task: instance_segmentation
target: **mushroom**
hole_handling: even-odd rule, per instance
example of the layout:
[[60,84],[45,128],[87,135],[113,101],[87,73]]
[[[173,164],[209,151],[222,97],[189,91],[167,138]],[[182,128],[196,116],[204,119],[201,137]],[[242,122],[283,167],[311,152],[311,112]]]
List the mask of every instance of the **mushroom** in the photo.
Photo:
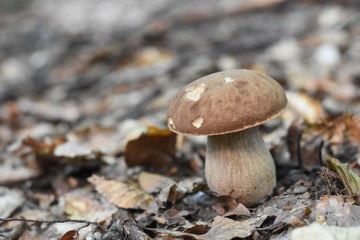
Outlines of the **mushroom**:
[[231,70],[214,73],[201,78],[185,86],[171,101],[168,112],[168,128],[177,133],[187,135],[208,135],[206,154],[205,173],[209,189],[219,195],[229,195],[241,202],[246,206],[252,206],[258,204],[272,191],[276,184],[276,172],[274,162],[258,130],[259,125],[277,116],[284,111],[287,105],[287,100],[283,88],[274,80],[265,74],[250,70],[242,69],[238,70]]

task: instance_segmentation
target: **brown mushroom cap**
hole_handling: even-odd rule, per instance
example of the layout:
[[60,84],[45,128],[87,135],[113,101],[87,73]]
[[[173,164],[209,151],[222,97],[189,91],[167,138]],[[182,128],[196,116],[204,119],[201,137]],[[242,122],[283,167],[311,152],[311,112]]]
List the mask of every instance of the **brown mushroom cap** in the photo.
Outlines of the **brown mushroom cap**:
[[265,74],[255,71],[242,69],[240,70],[231,70],[214,73],[201,78],[187,85],[175,96],[170,104],[168,114],[168,127],[174,132],[187,135],[216,135],[239,131],[251,127],[258,125],[275,117],[281,113],[287,106],[287,100],[283,88],[274,80]]

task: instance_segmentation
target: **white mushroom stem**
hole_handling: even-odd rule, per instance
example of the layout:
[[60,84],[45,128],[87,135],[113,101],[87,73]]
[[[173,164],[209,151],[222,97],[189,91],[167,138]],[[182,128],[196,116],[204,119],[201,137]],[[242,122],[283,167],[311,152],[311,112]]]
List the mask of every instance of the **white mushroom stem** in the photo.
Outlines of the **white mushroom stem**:
[[258,127],[254,127],[238,132],[221,135],[208,136],[205,170],[207,182],[210,190],[220,195],[230,195],[242,203],[246,206],[252,206],[262,201],[272,191],[276,184],[276,172],[273,160],[258,130]]

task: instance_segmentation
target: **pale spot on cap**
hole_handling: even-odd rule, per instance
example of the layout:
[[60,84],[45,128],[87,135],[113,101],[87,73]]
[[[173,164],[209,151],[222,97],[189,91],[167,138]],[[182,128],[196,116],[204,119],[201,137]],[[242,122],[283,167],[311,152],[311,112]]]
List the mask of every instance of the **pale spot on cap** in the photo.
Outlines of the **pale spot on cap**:
[[173,129],[175,129],[175,126],[172,118],[170,116],[168,119],[168,124],[172,126]]
[[235,81],[233,79],[229,77],[225,77],[224,79],[226,83],[229,83]]
[[200,128],[203,122],[203,117],[201,116],[197,118],[192,122],[192,125],[197,128]]
[[186,89],[185,88],[186,96],[187,98],[194,101],[198,101],[199,100],[201,95],[205,90],[205,85],[203,82],[202,84],[196,85],[194,85]]

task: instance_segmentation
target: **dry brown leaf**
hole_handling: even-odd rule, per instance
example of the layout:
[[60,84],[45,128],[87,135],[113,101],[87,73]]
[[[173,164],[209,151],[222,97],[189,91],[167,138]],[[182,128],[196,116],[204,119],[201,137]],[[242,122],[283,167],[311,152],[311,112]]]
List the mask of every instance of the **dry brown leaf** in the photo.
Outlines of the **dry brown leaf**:
[[248,237],[254,232],[255,228],[255,227],[252,222],[247,220],[241,221],[234,221],[234,220],[218,216],[214,218],[214,220],[213,224],[211,228],[206,234],[202,235],[203,239],[209,240],[212,239],[224,239],[222,240],[237,238],[244,238]]
[[138,181],[139,180],[140,187],[146,192],[148,193],[152,193],[159,192],[157,195],[156,199],[161,202],[165,202],[168,200],[170,191],[171,189],[176,187],[176,182],[171,179],[161,175],[151,173],[143,172],[139,175]]
[[356,142],[356,143],[360,144],[360,122],[357,116],[349,113],[346,113],[334,119],[325,119],[322,121],[315,124],[309,123],[305,123],[305,131],[307,132],[314,133],[323,134],[325,139],[329,141],[333,144],[340,144],[349,139]]
[[183,232],[164,229],[155,229],[149,228],[147,229],[157,233],[161,233],[156,237],[173,237],[178,237],[189,238],[197,240],[215,240],[213,239],[229,240],[235,238],[245,238],[250,236],[255,230],[255,224],[256,220],[252,218],[246,220],[240,221],[236,221],[218,216],[214,218],[214,221],[211,228],[207,233],[201,235],[197,235],[192,233],[187,233]]
[[153,166],[159,168],[169,165],[172,161],[172,157],[175,153],[176,138],[176,134],[167,129],[160,129],[155,127],[149,126],[145,134],[140,135],[137,139],[130,140],[126,145],[124,154],[127,165],[131,167],[140,165],[149,166]]
[[360,122],[358,116],[347,113],[333,119],[324,119],[316,123],[304,122],[302,125],[294,121],[293,126],[289,129],[288,138],[288,142],[291,147],[291,154],[296,155],[297,134],[298,136],[301,128],[303,131],[301,142],[301,150],[303,163],[305,167],[310,166],[319,165],[319,148],[321,141],[325,141],[329,143],[330,156],[334,156],[340,158],[346,158],[348,162],[355,160],[359,154],[360,136]]
[[138,178],[138,179],[140,186],[145,192],[150,193],[154,193],[158,192],[165,187],[175,185],[176,183],[175,181],[167,177],[157,174],[145,172],[141,172]]
[[187,178],[179,182],[175,186],[170,189],[169,198],[171,199],[172,203],[175,203],[177,199],[181,198],[182,197],[186,194],[193,193],[197,192],[205,188],[206,184],[203,178],[199,177],[194,177],[192,178]]
[[111,180],[107,180],[103,177],[100,177],[96,175],[92,175],[88,180],[93,184],[94,184],[95,188],[98,192],[106,197],[107,201],[112,203],[117,206],[121,208],[138,209],[143,209],[143,210],[147,209],[152,202],[153,202],[153,198],[149,195],[143,191],[128,184]]
[[238,216],[242,217],[245,216],[249,217],[250,216],[250,212],[243,204],[239,203],[236,207],[236,208],[230,211],[225,213],[223,216],[224,217],[235,217],[233,216],[240,217]]
[[78,232],[75,230],[71,230],[67,232],[63,235],[62,236],[60,239],[61,240],[77,240],[78,238]]
[[215,198],[216,203],[215,207],[217,214],[222,215],[223,215],[228,212],[233,210],[236,208],[238,204],[235,199],[230,196],[226,195],[224,196],[219,196]]
[[210,227],[207,224],[203,223],[195,222],[197,223],[192,224],[192,226],[188,228],[185,229],[184,232],[193,234],[202,235],[200,234],[205,234],[209,231]]

